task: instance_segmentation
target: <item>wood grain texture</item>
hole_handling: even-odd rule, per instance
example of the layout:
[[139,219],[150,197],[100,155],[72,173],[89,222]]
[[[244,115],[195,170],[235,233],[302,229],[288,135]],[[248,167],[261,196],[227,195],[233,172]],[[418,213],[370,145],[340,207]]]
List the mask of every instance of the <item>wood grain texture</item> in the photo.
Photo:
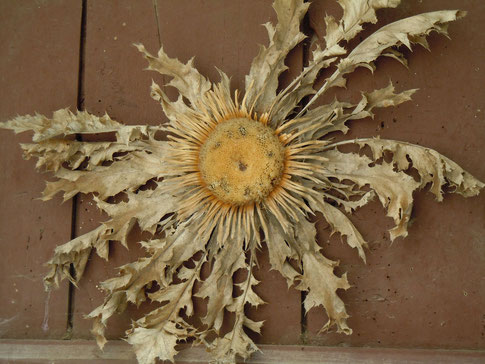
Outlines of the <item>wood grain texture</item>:
[[[66,330],[68,291],[65,282],[60,289],[52,293],[49,302],[43,287],[42,279],[47,270],[42,264],[49,259],[55,246],[69,240],[71,225],[71,202],[62,204],[60,197],[44,203],[38,200],[45,185],[44,178],[51,177],[34,172],[35,160],[23,161],[19,142],[27,142],[31,140],[29,135],[14,136],[10,131],[0,130],[0,239],[0,337],[17,338],[60,338]],[[79,1],[61,1],[41,2],[32,0],[19,2],[0,1],[0,46],[2,53],[0,60],[0,121],[5,121],[18,115],[39,112],[50,116],[54,110],[70,106],[75,108],[77,99],[77,83],[81,10]],[[45,313],[48,320],[44,322]]]
[[[137,1],[124,0],[115,2],[109,1],[87,1],[84,77],[84,105],[86,110],[97,115],[102,115],[106,112],[115,120],[128,124],[148,124],[155,125],[165,120],[160,106],[150,98],[150,86],[153,75],[145,70],[147,63],[132,44],[138,42],[144,43],[150,50],[158,50],[158,39],[156,18],[152,1]],[[90,338],[91,321],[84,319],[85,315],[103,302],[104,294],[96,288],[98,283],[117,274],[116,267],[135,259],[144,253],[137,247],[135,235],[131,241],[129,252],[117,242],[111,243],[109,262],[105,262],[96,255],[92,254],[82,281],[74,293],[73,329],[72,333],[74,338]],[[76,235],[81,235],[97,227],[100,222],[108,220],[106,216],[102,216],[90,196],[81,195],[78,201],[77,214]],[[132,319],[138,319],[146,310],[138,310],[133,305],[122,315],[117,315],[110,319],[107,332],[107,338],[119,338],[130,325]],[[101,136],[88,136],[89,140],[100,140]]]
[[[366,266],[355,253],[335,236],[329,240],[329,227],[322,221],[319,226],[319,239],[327,256],[342,261],[338,273],[347,272],[352,289],[339,293],[346,303],[353,335],[315,335],[326,321],[325,314],[314,309],[308,316],[308,331],[306,337],[308,343],[326,345],[393,347],[458,348],[485,349],[485,209],[485,194],[466,199],[456,195],[446,194],[443,203],[436,202],[431,194],[424,191],[415,194],[415,203],[408,238],[398,239],[391,245],[386,230],[393,226],[378,201],[356,212],[352,220],[370,244]],[[485,4],[481,1],[430,0],[423,2],[415,0],[405,2],[398,8],[378,12],[379,24],[366,27],[362,35],[363,39],[379,26],[405,17],[428,11],[461,8],[469,11],[467,17],[449,25],[451,40],[437,34],[429,37],[431,53],[420,47],[415,47],[413,52],[404,51],[409,61],[409,70],[392,59],[379,59],[376,63],[377,69],[373,77],[368,70],[361,69],[350,75],[347,90],[338,90],[321,101],[329,101],[336,95],[341,100],[359,98],[359,90],[369,91],[386,86],[391,78],[398,91],[420,88],[411,101],[394,108],[377,110],[375,118],[351,122],[351,131],[344,139],[379,135],[383,138],[401,140],[432,148],[452,159],[481,180],[485,180],[485,166],[483,162],[485,129],[485,84],[484,34],[476,30],[485,22]],[[339,6],[329,8],[326,1],[313,1],[310,10],[311,27],[321,29],[324,25],[323,18],[326,12],[339,15]]]

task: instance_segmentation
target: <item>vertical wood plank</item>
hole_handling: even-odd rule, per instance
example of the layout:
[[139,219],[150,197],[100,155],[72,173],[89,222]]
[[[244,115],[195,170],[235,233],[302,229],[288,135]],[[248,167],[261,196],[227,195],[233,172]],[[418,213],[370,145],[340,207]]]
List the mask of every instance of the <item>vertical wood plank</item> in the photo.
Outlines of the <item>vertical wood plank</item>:
[[[21,149],[17,143],[31,141],[28,135],[15,136],[11,131],[0,130],[0,219],[0,277],[0,337],[17,338],[60,338],[66,330],[68,292],[66,284],[52,293],[49,301],[44,291],[42,279],[47,270],[43,265],[52,254],[54,247],[69,240],[71,225],[71,202],[62,205],[60,197],[45,203],[38,200],[45,185],[44,179],[50,177],[34,172],[35,160],[23,161]],[[17,115],[39,112],[50,116],[57,109],[76,105],[81,10],[79,1],[61,1],[41,2],[32,0],[19,2],[0,1],[0,48],[2,52],[0,59],[0,120],[5,121]]]
[[[483,309],[485,302],[485,256],[484,193],[477,197],[466,199],[456,195],[446,195],[443,203],[437,203],[431,194],[423,191],[415,194],[415,204],[412,222],[407,239],[397,239],[391,247],[386,230],[392,226],[380,204],[376,202],[357,212],[352,219],[370,244],[367,265],[359,261],[356,253],[334,236],[328,243],[329,227],[322,222],[319,229],[319,237],[326,255],[341,262],[339,273],[347,272],[351,288],[339,294],[346,303],[350,316],[349,323],[354,332],[351,336],[332,334],[316,336],[316,333],[327,320],[322,310],[312,310],[308,316],[307,342],[312,344],[354,346],[383,346],[476,349],[485,347],[485,331]],[[413,52],[405,52],[409,60],[409,70],[390,59],[379,59],[374,77],[367,70],[358,70],[349,77],[347,91],[336,91],[340,100],[357,97],[360,90],[370,90],[386,86],[391,78],[399,91],[419,87],[412,101],[395,108],[376,110],[376,118],[351,122],[351,131],[344,139],[379,135],[383,138],[407,141],[432,148],[452,159],[481,180],[485,180],[485,167],[483,163],[485,128],[485,110],[483,85],[485,81],[484,36],[479,30],[485,20],[485,4],[480,1],[431,0],[424,2],[414,0],[405,2],[397,9],[377,12],[381,25],[408,16],[428,11],[461,7],[469,12],[467,18],[449,25],[451,40],[433,34],[430,38],[431,53],[417,46]],[[314,0],[310,9],[311,24],[314,28],[323,29],[325,12],[332,11],[338,14],[338,9],[328,10],[326,1]],[[365,38],[377,26],[371,26],[361,35]]]
[[[268,44],[266,29],[261,25],[269,21],[276,23],[276,16],[270,1],[260,1],[254,0],[241,2],[213,1],[194,1],[186,0],[175,2],[165,0],[158,3],[161,40],[165,50],[170,56],[179,58],[183,63],[195,55],[195,64],[201,73],[207,76],[213,81],[219,81],[219,76],[216,67],[224,71],[231,79],[232,89],[244,90],[244,77],[249,71],[252,60],[258,53],[260,44]],[[261,336],[254,336],[256,343],[296,344],[300,340],[300,293],[294,289],[288,290],[285,280],[276,271],[270,271],[267,249],[263,249],[258,256],[260,268],[255,274],[260,283],[256,288],[257,293],[268,303],[255,310],[249,309],[248,314],[250,318],[257,320],[265,320]],[[302,68],[302,49],[297,49],[286,63],[291,67],[290,71],[282,75],[281,80],[283,83]]]
[[[161,108],[150,96],[150,85],[153,74],[144,70],[147,66],[146,62],[132,43],[142,43],[152,51],[158,50],[159,44],[154,3],[148,0],[134,2],[129,0],[117,1],[95,1],[87,0],[87,14],[85,56],[84,104],[87,111],[101,116],[106,112],[115,120],[128,124],[148,124],[155,125],[165,121]],[[74,293],[73,338],[90,338],[91,321],[83,317],[104,301],[104,294],[95,287],[100,282],[118,273],[115,268],[135,259],[143,253],[134,240],[129,251],[117,243],[111,243],[109,263],[92,254],[83,279]],[[79,201],[76,234],[81,235],[97,227],[100,223],[108,218],[100,214],[89,196],[80,196]],[[108,323],[107,338],[118,338],[123,336],[125,330],[129,328],[132,319],[138,318],[143,311],[139,312],[134,306],[130,306],[124,314],[112,317]]]
[[[161,1],[157,2],[158,14],[158,26],[151,2],[118,2],[116,6],[103,2],[88,2],[86,56],[86,110],[100,114],[105,110],[116,119],[129,123],[156,123],[165,120],[159,106],[150,98],[148,89],[152,78],[159,84],[166,82],[160,75],[141,71],[146,67],[145,60],[129,45],[134,42],[143,42],[150,52],[155,53],[159,48],[158,33],[167,54],[185,62],[194,55],[196,67],[213,81],[219,80],[216,66],[231,76],[233,88],[243,89],[244,76],[249,70],[251,61],[258,52],[258,44],[267,44],[266,30],[261,24],[270,20],[275,21],[275,15],[270,2],[251,1],[247,2],[199,1]],[[283,279],[269,270],[267,252],[263,251],[259,259],[262,268],[257,278],[263,281],[256,289],[269,304],[254,313],[250,313],[251,317],[266,320],[262,336],[257,341],[267,343],[297,343],[300,335],[300,293],[293,290],[289,292]],[[142,252],[133,245],[134,250],[128,253],[122,247],[113,245],[111,262],[106,265],[95,258],[91,261],[80,289],[75,291],[74,337],[89,337],[90,323],[80,318],[102,302],[102,297],[93,285],[115,273],[114,267],[137,257]],[[78,223],[79,234],[95,227],[102,217],[97,216],[89,201],[80,204]],[[108,337],[122,336],[129,323],[129,315],[136,319],[141,314],[129,310],[124,316],[110,319],[111,328],[108,332]],[[289,62],[297,69],[301,69],[301,49],[293,54]]]

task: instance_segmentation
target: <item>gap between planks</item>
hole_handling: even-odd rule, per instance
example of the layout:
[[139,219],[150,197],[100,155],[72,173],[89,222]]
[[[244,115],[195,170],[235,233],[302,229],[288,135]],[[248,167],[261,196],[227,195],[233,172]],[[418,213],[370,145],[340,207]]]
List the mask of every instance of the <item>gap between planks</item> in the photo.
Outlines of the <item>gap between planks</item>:
[[[87,0],[82,0],[81,11],[80,37],[79,48],[78,82],[77,97],[77,105],[76,103],[77,110],[84,110],[85,91],[84,86],[85,60],[85,51],[87,22]],[[75,296],[75,287],[73,283],[69,281],[67,309],[66,338],[70,338],[72,334]],[[77,216],[79,200],[78,199],[78,193],[72,199],[71,228],[71,234],[70,238],[71,240],[76,238]],[[70,275],[74,278],[76,273],[73,265],[71,263],[69,271]],[[77,133],[75,137],[78,141],[82,141],[82,136]]]
[[[312,38],[313,32],[310,23],[309,13],[307,12],[304,17],[302,23],[301,27],[303,32],[306,36],[302,43],[302,67],[301,72],[309,65],[310,53],[311,53],[310,44],[310,39]],[[308,331],[308,326],[306,310],[304,305],[307,295],[307,291],[301,291],[300,296],[300,331],[301,343],[306,344],[306,339]],[[299,105],[300,109],[304,108],[311,98],[309,96],[305,96],[301,101]]]
[[[300,364],[323,363],[331,364],[354,363],[374,364],[381,363],[391,364],[404,363],[441,363],[445,364],[450,363],[477,364],[485,362],[485,351],[409,349],[353,348],[273,345],[260,345],[261,352],[256,353],[245,363],[256,364]],[[80,340],[0,340],[0,361],[6,360],[10,363],[28,360],[33,363],[45,363],[60,360],[64,362],[84,360],[84,361],[115,360],[121,363],[136,363],[135,356],[129,344],[121,341],[110,341],[102,352],[94,341]],[[206,363],[211,359],[203,347],[192,347],[188,345],[181,345],[182,350],[175,358],[177,363]]]
[[153,4],[155,16],[157,28],[157,32],[158,38],[159,48],[162,48],[161,35],[159,18],[158,13],[158,0],[153,0]]

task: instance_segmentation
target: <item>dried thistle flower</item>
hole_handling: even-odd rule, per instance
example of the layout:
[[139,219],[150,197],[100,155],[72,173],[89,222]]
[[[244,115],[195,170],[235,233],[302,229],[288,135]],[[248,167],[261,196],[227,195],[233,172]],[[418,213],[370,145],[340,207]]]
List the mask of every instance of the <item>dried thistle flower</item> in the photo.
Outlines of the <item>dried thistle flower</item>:
[[[173,361],[177,342],[192,338],[205,345],[218,363],[234,363],[237,355],[246,358],[258,348],[243,329],[260,332],[262,324],[247,317],[244,311],[246,305],[258,306],[263,303],[253,289],[258,283],[253,274],[258,248],[267,244],[272,267],[280,272],[290,285],[307,292],[305,310],[322,305],[330,318],[323,330],[335,326],[338,332],[352,333],[346,322],[348,315],[336,290],[350,288],[345,275],[338,277],[333,272],[337,263],[324,257],[315,241],[315,227],[306,217],[319,210],[335,231],[341,233],[365,262],[365,240],[339,207],[349,214],[377,196],[396,226],[390,230],[390,239],[406,235],[413,202],[412,192],[432,183],[431,192],[441,201],[444,184],[466,197],[476,195],[484,185],[449,159],[430,149],[403,142],[365,138],[334,142],[328,136],[334,132],[347,132],[346,121],[372,116],[373,108],[393,106],[409,100],[415,89],[396,94],[393,85],[364,95],[358,104],[337,101],[310,109],[315,100],[331,88],[345,86],[345,76],[359,67],[374,68],[373,62],[380,56],[388,56],[406,62],[396,47],[416,43],[427,47],[426,35],[433,31],[446,34],[446,24],[465,15],[459,11],[438,11],[415,16],[382,27],[348,53],[342,44],[354,38],[367,22],[376,23],[376,9],[397,6],[400,0],[338,0],[344,11],[340,22],[327,15],[326,47],[322,50],[315,41],[310,63],[286,88],[278,92],[278,77],[285,69],[284,61],[289,51],[304,39],[299,25],[309,6],[301,0],[275,0],[278,25],[266,24],[271,43],[255,57],[247,77],[245,94],[231,93],[228,76],[221,72],[221,81],[213,85],[194,68],[191,61],[185,64],[168,57],[161,48],[156,57],[149,54],[142,45],[136,45],[149,62],[149,68],[172,78],[169,84],[179,91],[179,99],[173,103],[158,85],[152,83],[152,97],[159,101],[170,122],[161,126],[125,126],[105,116],[99,117],[83,112],[56,111],[52,119],[39,115],[18,117],[0,125],[18,132],[32,130],[34,143],[22,145],[26,158],[38,157],[37,167],[54,172],[58,180],[47,184],[42,198],[46,200],[61,191],[66,200],[78,193],[94,193],[97,206],[112,218],[92,231],[56,248],[45,282],[47,289],[58,286],[59,280],[67,278],[76,285],[81,278],[92,248],[104,259],[108,259],[108,241],[115,240],[126,246],[128,233],[135,224],[155,237],[141,243],[148,253],[146,257],[120,267],[118,276],[100,283],[107,295],[104,303],[88,315],[94,319],[93,332],[100,346],[105,344],[104,332],[109,318],[116,312],[122,312],[129,303],[139,304],[147,300],[160,302],[161,306],[134,323],[127,335],[140,363],[153,363],[157,358]],[[207,314],[198,328],[181,316],[182,309],[188,317],[193,314],[192,295],[207,299]],[[69,134],[114,133],[117,140],[110,142],[83,142],[70,139]],[[346,144],[371,147],[372,156],[340,152],[337,147]],[[219,337],[225,310],[235,313],[235,322],[231,331]],[[313,87],[320,70],[332,67],[336,68],[317,91]],[[247,271],[245,281],[234,284],[232,275],[241,268]],[[420,176],[417,180],[405,173],[412,164]],[[109,198],[124,193],[125,202],[113,203]],[[156,180],[156,188],[139,190],[150,180]],[[144,292],[155,281],[160,289],[150,293]],[[379,160],[387,151],[392,154],[392,162]],[[168,140],[159,140],[156,133],[166,131]],[[201,278],[202,266],[208,266],[208,277]],[[300,100],[310,95],[309,102],[300,109]],[[68,269],[72,263],[77,273],[74,278]],[[193,290],[198,280],[201,288]],[[235,284],[240,294],[234,294]]]

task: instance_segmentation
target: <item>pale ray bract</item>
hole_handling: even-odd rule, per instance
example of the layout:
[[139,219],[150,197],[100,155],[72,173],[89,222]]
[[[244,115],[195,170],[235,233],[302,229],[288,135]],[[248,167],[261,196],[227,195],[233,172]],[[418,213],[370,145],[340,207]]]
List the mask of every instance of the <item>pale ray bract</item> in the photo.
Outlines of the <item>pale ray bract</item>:
[[[153,237],[140,243],[147,255],[120,267],[118,275],[99,284],[106,295],[105,301],[88,315],[94,322],[92,332],[101,348],[107,343],[104,334],[110,317],[125,310],[128,304],[138,305],[147,300],[160,304],[157,308],[132,324],[125,339],[132,345],[140,364],[152,364],[158,359],[174,361],[177,343],[189,340],[207,347],[215,363],[235,363],[238,357],[246,358],[259,349],[245,330],[260,333],[263,324],[247,317],[245,307],[265,304],[253,289],[259,282],[254,275],[259,249],[266,244],[272,269],[279,271],[290,286],[306,292],[305,311],[323,305],[329,320],[322,330],[333,329],[351,335],[345,304],[338,295],[338,290],[350,288],[346,275],[338,276],[333,272],[338,262],[326,258],[316,240],[316,227],[307,218],[320,211],[335,233],[339,233],[364,261],[367,242],[348,217],[355,210],[377,197],[396,225],[390,231],[390,239],[406,236],[413,204],[413,192],[428,185],[438,201],[443,199],[443,187],[467,197],[476,196],[485,185],[453,162],[432,149],[403,142],[372,138],[353,139],[336,142],[329,135],[336,132],[348,133],[347,121],[373,117],[373,109],[394,106],[410,100],[414,90],[396,92],[393,85],[367,93],[355,104],[338,100],[312,108],[313,102],[330,88],[345,86],[345,76],[359,67],[375,68],[374,61],[382,55],[406,62],[396,47],[417,44],[427,47],[426,36],[431,32],[446,34],[446,25],[466,14],[458,10],[432,12],[413,16],[384,26],[366,38],[348,53],[345,44],[361,32],[365,23],[377,23],[377,9],[398,7],[400,0],[337,0],[343,10],[342,19],[326,16],[325,47],[321,47],[316,37],[310,38],[311,57],[301,74],[279,91],[278,78],[287,67],[284,62],[289,52],[306,38],[299,25],[311,4],[298,0],[276,0],[273,5],[277,15],[278,24],[265,23],[270,45],[261,47],[246,77],[244,93],[231,90],[229,77],[220,70],[220,82],[212,83],[197,71],[192,58],[186,65],[167,55],[162,48],[155,57],[140,44],[135,45],[148,62],[148,69],[172,78],[168,85],[178,90],[179,96],[175,102],[153,81],[150,94],[161,105],[170,122],[159,126],[125,126],[106,115],[99,117],[85,112],[55,111],[52,119],[39,115],[17,117],[0,125],[15,132],[33,131],[33,144],[22,144],[25,158],[38,157],[37,166],[53,173],[57,180],[48,183],[41,199],[48,200],[60,191],[68,199],[79,193],[92,194],[97,207],[109,216],[99,227],[56,248],[45,279],[46,290],[56,287],[64,277],[76,285],[82,277],[90,253],[94,249],[101,258],[108,259],[109,241],[117,241],[127,247],[127,236],[135,225]],[[114,135],[114,141],[96,142],[76,140],[72,136],[94,133]],[[207,314],[194,322],[193,297],[201,297],[207,304]],[[348,144],[370,148],[370,155],[343,152],[339,147]],[[233,313],[235,319],[229,332],[221,333],[225,311]],[[322,69],[335,69],[318,90],[314,85]],[[237,271],[246,273],[242,281],[233,279]],[[408,174],[410,166],[417,170],[419,179]]]

